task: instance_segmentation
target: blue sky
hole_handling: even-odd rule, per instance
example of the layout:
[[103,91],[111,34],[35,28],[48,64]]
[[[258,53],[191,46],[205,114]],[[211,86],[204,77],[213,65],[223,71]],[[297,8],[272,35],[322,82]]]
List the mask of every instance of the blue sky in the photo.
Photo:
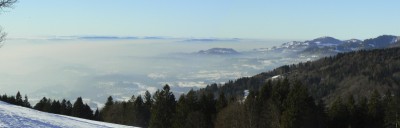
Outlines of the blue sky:
[[358,38],[362,39],[375,37],[384,34],[400,35],[400,19],[399,15],[400,9],[400,1],[392,0],[381,1],[341,0],[330,1],[324,0],[285,1],[267,0],[252,1],[234,0],[200,0],[196,1],[190,0],[154,0],[150,1],[144,0],[120,0],[116,1],[102,0],[20,0],[13,9],[8,9],[0,15],[0,25],[9,33],[9,37],[26,37],[65,36],[80,35],[113,36],[153,36],[211,38],[250,38],[273,39],[310,39],[322,36],[332,36],[341,39]]

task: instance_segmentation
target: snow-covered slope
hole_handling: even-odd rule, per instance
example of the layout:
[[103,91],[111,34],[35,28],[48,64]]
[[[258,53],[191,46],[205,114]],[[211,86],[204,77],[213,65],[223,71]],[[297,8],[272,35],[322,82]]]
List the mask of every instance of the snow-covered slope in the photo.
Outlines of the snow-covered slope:
[[336,46],[344,43],[341,41],[332,37],[325,36],[327,37],[322,37],[311,40],[305,41],[304,42],[298,41],[294,41],[282,44],[279,48],[294,49],[304,49],[310,47],[319,47],[332,46]]
[[54,114],[46,113],[27,108],[22,107],[13,105],[0,101],[0,127],[3,128],[60,128],[132,128],[134,127],[127,126],[108,123],[101,122],[89,120],[77,118]]
[[378,49],[383,48],[396,47],[400,46],[397,42],[398,42],[399,38],[398,36],[388,35],[383,35],[375,38],[367,39],[363,41],[356,39],[345,40],[343,41],[330,37],[321,37],[316,39],[304,41],[305,42],[298,41],[294,41],[282,44],[281,46],[271,48],[270,51],[279,52],[291,53],[295,54],[318,55],[333,55],[342,52],[346,52],[355,51],[363,49]]

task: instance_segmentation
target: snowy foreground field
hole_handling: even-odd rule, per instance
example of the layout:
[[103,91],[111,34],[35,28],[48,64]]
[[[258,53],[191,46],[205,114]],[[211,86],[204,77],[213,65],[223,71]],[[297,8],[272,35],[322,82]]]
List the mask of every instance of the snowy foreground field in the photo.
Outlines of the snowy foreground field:
[[13,105],[0,101],[0,128],[29,128],[31,127],[36,128],[40,127],[41,128],[134,128],[129,126],[120,125],[89,120],[59,115],[47,113],[42,112],[31,109]]

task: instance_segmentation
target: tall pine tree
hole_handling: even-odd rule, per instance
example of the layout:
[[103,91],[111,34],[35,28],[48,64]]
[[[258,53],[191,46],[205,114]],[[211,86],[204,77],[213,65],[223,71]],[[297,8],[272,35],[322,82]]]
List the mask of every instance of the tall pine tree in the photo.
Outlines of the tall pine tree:
[[18,91],[15,98],[15,105],[22,106],[23,106],[23,102],[22,97],[19,91]]
[[175,112],[175,106],[176,104],[175,97],[171,91],[169,85],[165,85],[161,91],[160,90],[156,91],[156,92],[153,97],[154,101],[154,103],[151,109],[151,116],[150,123],[149,127],[154,128],[168,128],[172,127],[172,122],[173,116]]
[[368,122],[369,126],[374,127],[383,127],[384,122],[383,118],[384,113],[381,101],[381,97],[377,90],[374,90],[371,96],[370,97],[368,104],[368,115],[369,119]]
[[74,104],[73,105],[72,111],[71,114],[72,116],[77,117],[83,118],[85,117],[84,112],[85,106],[81,97],[78,97]]
[[24,107],[31,108],[32,107],[28,100],[28,98],[26,94],[24,98],[23,105]]

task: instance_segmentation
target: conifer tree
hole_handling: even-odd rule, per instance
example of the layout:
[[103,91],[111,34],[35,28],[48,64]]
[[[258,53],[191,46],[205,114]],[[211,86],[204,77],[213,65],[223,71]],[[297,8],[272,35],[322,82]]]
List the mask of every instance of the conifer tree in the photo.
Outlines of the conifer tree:
[[346,110],[348,111],[348,115],[347,122],[349,126],[350,127],[354,127],[358,126],[356,124],[356,118],[355,120],[356,114],[356,105],[353,95],[352,95],[348,97],[346,105]]
[[102,121],[100,114],[100,112],[97,108],[94,114],[94,118],[93,116],[94,120],[98,121]]
[[200,107],[200,114],[204,114],[204,122],[203,126],[208,128],[212,128],[214,125],[212,120],[215,118],[217,112],[215,106],[216,100],[215,102],[214,95],[211,93],[205,94],[203,93],[200,97],[199,101]]
[[22,106],[23,106],[23,102],[22,97],[19,91],[18,91],[15,98],[15,105]]
[[[277,90],[275,86],[273,90],[273,85],[271,80],[268,80],[266,84],[263,86],[261,88],[259,92],[259,97],[255,99],[257,99],[258,104],[260,104],[260,119],[258,123],[259,126],[274,127],[279,127],[279,121],[281,114],[280,101],[279,103],[275,102],[277,100],[276,96],[277,92],[274,91],[278,91]],[[274,96],[271,95],[274,94]]]
[[176,103],[175,98],[170,89],[169,85],[165,85],[161,91],[160,90],[156,91],[156,92],[153,97],[154,97],[154,103],[151,109],[151,116],[150,123],[149,127],[154,128],[167,128],[172,127],[172,122],[173,116],[175,112],[175,107]]
[[49,100],[48,98],[44,105],[43,110],[45,112],[50,112],[51,111],[51,107],[52,101],[49,97]]
[[8,96],[5,94],[4,93],[1,97],[1,100],[5,102],[8,102]]
[[190,109],[192,111],[196,111],[200,109],[199,106],[198,96],[195,91],[191,90],[190,90],[185,97],[185,102]]
[[245,100],[244,105],[244,110],[245,114],[243,118],[246,126],[248,126],[252,128],[256,128],[259,127],[259,120],[261,108],[260,102],[258,102],[259,100],[257,99],[258,95],[253,91],[250,91],[248,95]]
[[328,123],[328,118],[326,114],[326,106],[323,100],[319,99],[317,102],[315,110],[315,119],[317,120],[313,121],[317,124],[315,126],[319,128],[327,127]]
[[112,106],[113,108],[114,102],[112,96],[109,96],[107,99],[107,100],[104,107],[102,108],[100,112],[101,116],[104,121],[109,122],[112,120],[111,117],[112,115],[110,113]]
[[[313,113],[314,108],[316,108],[314,102],[313,98],[308,95],[307,88],[304,87],[300,82],[296,82],[296,83],[290,91],[285,99],[283,109],[281,120],[281,127],[287,128],[300,127],[314,127],[314,122],[312,122],[316,119],[314,118]],[[284,82],[282,83],[286,84],[288,83]]]
[[344,105],[341,97],[337,97],[330,107],[328,113],[329,119],[330,117],[330,123],[331,121],[330,127],[334,128],[343,127],[347,127],[348,125],[348,111],[345,105]]
[[395,127],[397,124],[397,127],[400,123],[399,120],[400,122],[398,115],[399,117],[399,104],[398,97],[394,96],[389,90],[385,93],[385,96],[383,100],[384,112],[384,126],[387,127]]
[[[198,100],[196,93],[192,90],[191,90],[186,94],[188,95],[181,95],[178,101],[176,109],[176,113],[174,116],[174,122],[173,127],[179,128],[192,127],[201,127],[197,124],[201,121],[192,118],[191,116],[200,115],[195,112],[200,110]],[[195,118],[199,118],[204,119],[201,117],[196,116]]]
[[[278,108],[284,108],[283,106],[283,102],[286,98],[287,97],[290,90],[290,86],[289,82],[287,78],[286,78],[282,81],[283,80],[278,80],[275,86],[273,86],[272,91],[272,96],[271,96],[273,104],[276,104]],[[284,110],[279,110],[277,111],[281,112]]]
[[145,127],[146,125],[146,120],[143,118],[145,115],[146,114],[144,110],[145,110],[145,105],[141,96],[139,95],[136,99],[133,104],[133,112],[134,110],[133,121],[134,119],[133,124],[136,126]]
[[28,98],[26,94],[24,98],[23,105],[24,107],[31,108],[32,107],[28,100]]
[[72,104],[69,100],[66,102],[66,106],[65,115],[72,115],[72,108],[73,108]]
[[222,91],[221,91],[217,100],[216,107],[217,111],[219,112],[220,111],[228,105],[228,102],[225,96],[225,93]]
[[75,117],[83,118],[85,117],[84,112],[85,106],[81,97],[78,97],[74,104],[73,103],[73,107],[72,110],[71,115]]
[[381,97],[377,90],[374,90],[371,96],[370,97],[368,104],[368,108],[369,126],[376,127],[383,127],[383,114],[384,114],[381,101]]
[[106,102],[104,107],[103,110],[105,110],[105,111],[109,109],[114,103],[112,96],[110,96],[107,98],[107,102]]
[[149,125],[151,114],[151,107],[153,103],[153,100],[151,95],[149,91],[146,91],[144,97],[145,100],[144,105],[145,106],[143,112],[143,117],[142,117],[144,120],[144,127],[149,127]]
[[60,114],[61,106],[61,105],[59,101],[56,101],[54,100],[51,105],[50,112],[56,114]]
[[145,101],[145,104],[149,107],[153,104],[153,100],[151,95],[149,91],[146,90],[144,97]]
[[367,99],[364,97],[360,97],[356,106],[356,108],[355,119],[354,117],[356,127],[360,128],[368,126],[368,112]]
[[66,114],[67,110],[67,103],[66,105],[67,101],[64,99],[63,99],[60,104],[61,105],[60,108],[60,114],[64,115],[68,115]]
[[90,119],[93,120],[93,112],[89,105],[88,104],[84,104],[82,112],[83,115],[81,116],[86,119]]
[[34,107],[34,109],[41,111],[44,111],[44,108],[47,102],[47,98],[45,97],[43,97]]
[[179,98],[179,99],[176,106],[176,114],[174,116],[173,123],[173,127],[176,128],[185,128],[185,124],[187,123],[186,119],[189,112],[190,108],[188,108],[188,106],[186,102],[186,98],[184,97],[186,97],[183,93]]

